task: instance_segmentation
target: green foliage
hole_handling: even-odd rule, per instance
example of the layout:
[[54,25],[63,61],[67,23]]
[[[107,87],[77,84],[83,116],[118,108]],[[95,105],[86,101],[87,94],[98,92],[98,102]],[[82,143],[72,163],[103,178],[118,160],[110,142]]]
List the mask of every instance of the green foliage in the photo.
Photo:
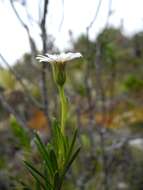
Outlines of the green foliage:
[[124,82],[124,86],[127,91],[135,91],[142,90],[143,86],[143,80],[138,78],[139,77],[137,77],[133,75],[129,75],[125,81]]
[[19,147],[21,147],[25,148],[29,150],[30,148],[30,138],[28,133],[27,130],[20,126],[16,120],[15,117],[11,116],[10,121],[10,125],[13,133],[16,137],[18,139]]
[[7,69],[3,69],[1,70],[0,71],[0,87],[1,85],[4,89],[9,90],[14,90],[14,89],[16,85],[16,80],[12,73],[8,70]]
[[41,158],[41,167],[38,169],[35,165],[31,163],[26,161],[24,162],[26,166],[26,167],[33,177],[35,181],[35,189],[40,190],[60,190],[62,186],[65,176],[79,152],[80,148],[76,148],[77,129],[74,133],[72,139],[69,138],[63,135],[59,126],[59,123],[55,120],[53,123],[52,127],[52,131],[51,144],[50,142],[46,145],[44,144],[38,134],[35,134],[35,143]]

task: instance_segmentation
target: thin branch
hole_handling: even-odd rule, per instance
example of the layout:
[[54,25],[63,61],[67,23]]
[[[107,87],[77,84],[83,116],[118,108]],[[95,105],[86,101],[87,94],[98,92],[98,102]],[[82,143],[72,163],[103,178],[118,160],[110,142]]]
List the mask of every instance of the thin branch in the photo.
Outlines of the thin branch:
[[96,102],[101,101],[102,101],[102,105],[98,107],[102,108],[98,110],[97,108],[98,112],[99,110],[104,113],[105,113],[105,105],[104,107],[105,99],[105,95],[102,83],[101,74],[101,46],[99,41],[97,38],[96,45],[96,55],[95,66],[96,86]]
[[43,44],[43,54],[47,52],[47,36],[46,25],[46,21],[48,10],[48,6],[49,0],[45,0],[44,3],[44,8],[43,15],[40,25],[42,33],[41,35]]
[[101,6],[103,0],[99,0],[99,1],[95,14],[93,19],[87,27],[86,29],[87,31],[87,37],[89,32],[89,31],[92,27],[97,18],[98,15],[100,10]]
[[23,21],[19,15],[14,5],[14,4],[13,0],[10,0],[11,5],[14,12],[21,24],[27,31],[28,32],[29,32],[29,28],[28,27]]
[[[96,44],[96,52],[95,67],[96,85],[95,90],[96,88],[96,109],[102,113],[100,114],[105,114],[107,110],[105,105],[106,99],[105,90],[103,86],[103,82],[101,76],[102,78],[102,70],[101,66],[102,62],[101,47],[101,43],[99,39],[97,37]],[[102,152],[102,156],[103,174],[104,172],[103,181],[104,189],[107,190],[109,190],[109,174],[106,150],[105,150],[106,148],[105,135],[107,131],[104,124],[100,125],[102,126],[96,126],[96,128],[100,138],[100,147]],[[101,104],[98,103],[100,102]]]
[[21,24],[25,29],[27,33],[30,45],[32,55],[33,61],[34,63],[35,57],[37,54],[37,50],[36,45],[32,37],[31,36],[30,31],[28,27],[23,21],[17,11],[14,5],[13,0],[10,0],[10,3],[13,10],[17,18]]
[[103,178],[103,182],[104,188],[105,190],[109,190],[110,189],[109,186],[109,178],[108,180],[109,176],[109,173],[108,160],[106,149],[106,145],[105,138],[106,129],[101,126],[101,129],[99,133],[100,137],[100,144],[102,155],[102,162],[104,175]]
[[32,97],[27,87],[23,82],[21,78],[22,77],[18,75],[16,71],[15,73],[15,70],[11,67],[7,61],[3,56],[1,53],[0,56],[1,59],[8,68],[9,70],[14,76],[19,83],[23,88],[25,91],[27,99],[28,97],[30,101],[31,100],[34,104],[35,105],[40,108],[43,106],[38,102],[37,101],[33,96]]
[[[32,54],[33,61],[34,63],[35,57],[37,54],[36,44],[35,43],[33,39],[30,34],[30,31],[28,27],[23,21],[17,11],[12,0],[10,0],[11,5],[14,12],[22,26],[24,27],[28,35],[30,45]],[[43,15],[40,25],[42,33],[41,38],[42,36],[43,48],[43,52],[44,54],[47,50],[47,39],[46,22],[47,9],[49,1],[50,0],[45,0],[44,3],[44,8]],[[43,63],[42,70],[42,90],[43,94],[44,108],[46,116],[48,116],[48,106],[47,95],[46,78],[46,67],[45,63]]]
[[[49,116],[48,95],[47,91],[46,78],[46,72],[47,64],[43,62],[42,65],[41,78],[42,76],[42,91],[43,97],[44,111],[49,123],[47,124],[50,126]],[[44,3],[44,8],[43,15],[40,25],[42,34],[41,35],[43,46],[42,50],[43,52],[44,55],[46,53],[48,48],[47,47],[47,37],[46,22],[48,10],[48,6],[49,0],[45,0]]]
[[48,108],[48,95],[47,90],[46,75],[46,70],[47,66],[46,63],[43,62],[42,65],[41,75],[42,79],[42,89],[43,101],[43,105],[45,113],[45,114],[48,118],[49,114],[48,111],[49,113]]
[[108,7],[107,20],[106,21],[105,28],[107,28],[109,23],[109,19],[112,14],[112,0],[109,0]]
[[[102,115],[103,114],[106,113],[106,109],[105,105],[106,99],[105,92],[102,84],[101,73],[101,47],[100,42],[97,38],[96,45],[96,54],[95,67],[96,85],[96,105],[97,111],[100,111]],[[98,134],[99,134],[100,140],[100,147],[102,152],[102,156],[103,172],[104,173],[103,180],[104,189],[107,190],[109,190],[109,182],[108,178],[109,176],[107,159],[107,155],[105,149],[106,148],[105,135],[107,130],[103,124],[101,125],[103,126],[96,126]],[[101,103],[99,106],[98,102],[102,102]]]

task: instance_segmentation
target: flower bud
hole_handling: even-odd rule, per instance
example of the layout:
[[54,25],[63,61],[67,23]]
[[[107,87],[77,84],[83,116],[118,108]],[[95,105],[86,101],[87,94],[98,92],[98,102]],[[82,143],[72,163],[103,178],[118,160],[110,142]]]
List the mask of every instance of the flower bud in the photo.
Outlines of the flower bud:
[[61,63],[57,64],[55,64],[53,65],[54,69],[53,67],[54,71],[53,75],[54,73],[54,79],[57,85],[61,87],[65,84],[66,80],[66,77],[65,64]]

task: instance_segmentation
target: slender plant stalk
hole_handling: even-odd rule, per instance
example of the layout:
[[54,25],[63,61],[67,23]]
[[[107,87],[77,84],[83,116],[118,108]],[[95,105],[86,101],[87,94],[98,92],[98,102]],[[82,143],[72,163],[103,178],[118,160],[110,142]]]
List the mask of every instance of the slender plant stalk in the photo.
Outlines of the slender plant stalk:
[[64,92],[64,88],[65,87],[61,86],[57,89],[59,89],[60,102],[61,106],[61,131],[64,136],[65,132],[65,125],[67,118],[67,110],[68,112],[67,108],[68,104],[67,106],[67,99]]

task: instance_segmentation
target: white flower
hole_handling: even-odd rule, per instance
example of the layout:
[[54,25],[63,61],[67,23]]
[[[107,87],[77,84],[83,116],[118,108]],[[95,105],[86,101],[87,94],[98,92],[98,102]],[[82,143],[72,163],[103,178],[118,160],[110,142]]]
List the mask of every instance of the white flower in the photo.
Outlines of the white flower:
[[48,53],[44,55],[39,55],[35,58],[40,62],[44,62],[53,63],[65,63],[75,59],[80,58],[82,57],[81,53],[72,53],[71,52],[67,53],[55,54],[51,55],[53,54],[48,54]]

